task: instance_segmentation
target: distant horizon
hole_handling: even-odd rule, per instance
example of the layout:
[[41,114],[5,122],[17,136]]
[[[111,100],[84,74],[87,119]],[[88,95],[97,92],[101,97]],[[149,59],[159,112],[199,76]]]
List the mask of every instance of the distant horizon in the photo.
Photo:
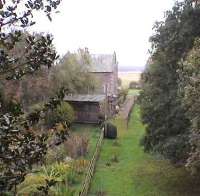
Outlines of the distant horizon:
[[143,72],[145,68],[145,64],[142,68],[142,66],[127,66],[119,65],[118,67],[118,71],[121,72]]

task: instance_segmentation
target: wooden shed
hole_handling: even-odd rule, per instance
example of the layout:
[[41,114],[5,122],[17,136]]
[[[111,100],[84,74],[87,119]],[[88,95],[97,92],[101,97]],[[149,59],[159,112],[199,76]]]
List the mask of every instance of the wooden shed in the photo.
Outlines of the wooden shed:
[[104,106],[106,98],[106,96],[104,95],[77,95],[71,96],[67,95],[66,97],[65,95],[64,101],[68,102],[73,108],[75,112],[75,122],[86,123],[99,123],[100,118],[98,118],[104,114]]

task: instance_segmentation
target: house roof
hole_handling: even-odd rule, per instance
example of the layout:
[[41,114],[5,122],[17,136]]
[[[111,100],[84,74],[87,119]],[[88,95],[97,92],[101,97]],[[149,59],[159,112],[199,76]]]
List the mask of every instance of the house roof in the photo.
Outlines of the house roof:
[[104,95],[76,95],[70,96],[68,95],[64,97],[64,101],[68,101],[81,102],[100,102],[105,100],[106,96]]
[[113,72],[114,70],[114,56],[111,54],[92,54],[91,57],[92,57],[91,59],[90,72],[94,72],[92,73],[98,72],[96,73],[101,72],[105,73],[108,72]]

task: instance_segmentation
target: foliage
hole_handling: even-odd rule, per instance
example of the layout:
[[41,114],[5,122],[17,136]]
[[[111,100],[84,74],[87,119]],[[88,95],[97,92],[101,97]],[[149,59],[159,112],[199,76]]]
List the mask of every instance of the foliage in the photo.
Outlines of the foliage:
[[26,177],[24,182],[19,185],[18,184],[17,190],[17,194],[20,196],[28,195],[32,196],[36,195],[40,195],[41,193],[38,189],[39,186],[45,186],[45,176],[41,174],[28,174]]
[[73,133],[78,135],[86,137],[87,136],[89,140],[89,142],[88,147],[89,151],[86,155],[86,159],[91,159],[93,155],[96,148],[96,145],[98,140],[100,136],[101,130],[99,126],[98,125],[88,124],[83,124],[79,123],[81,124],[75,123],[77,124],[73,124],[71,128],[73,131]]
[[[52,47],[52,42],[53,38],[49,35],[46,35],[39,37],[32,35],[27,35],[24,46],[26,49],[24,53],[19,55],[13,55],[13,51],[20,40],[22,36],[24,29],[35,24],[32,18],[34,11],[43,10],[49,19],[51,20],[51,14],[57,7],[60,3],[60,0],[55,0],[51,1],[45,0],[26,0],[24,1],[0,1],[0,18],[1,22],[0,27],[0,76],[1,84],[4,84],[5,80],[17,80],[28,74],[32,74],[38,70],[45,68],[50,68],[58,57],[55,50]],[[16,103],[13,107],[7,109],[7,111],[1,109],[0,114],[0,167],[4,169],[0,173],[0,193],[12,190],[15,186],[23,181],[26,174],[31,169],[33,165],[42,162],[47,148],[45,141],[46,141],[46,135],[36,135],[31,132],[31,126],[39,121],[41,114],[49,108],[55,107],[63,96],[63,93],[59,93],[46,104],[40,111],[34,112],[26,116],[23,111],[20,105]],[[23,7],[24,9],[19,11],[19,7]]]
[[44,186],[40,186],[36,188],[40,191],[40,195],[49,195],[50,188],[56,184],[58,182],[52,179],[50,180],[45,179],[45,185]]
[[187,165],[186,166],[190,169],[193,174],[199,174],[200,172],[200,131],[199,133],[200,127],[200,120],[199,116],[200,110],[200,101],[199,103],[200,97],[200,73],[199,69],[200,65],[200,40],[198,37],[195,41],[193,49],[189,52],[185,60],[180,62],[180,67],[179,71],[180,79],[180,93],[183,97],[183,101],[182,99],[183,104],[187,111],[187,115],[191,123],[190,134],[190,141],[189,141],[192,147],[192,149],[189,157],[187,161]]
[[23,181],[26,174],[32,167],[35,163],[40,163],[43,161],[43,157],[47,149],[45,141],[47,139],[45,135],[37,136],[34,135],[26,129],[18,124],[19,120],[18,118],[13,118],[13,115],[6,114],[1,117],[1,123],[0,146],[0,165],[3,169],[0,174],[0,185],[1,191],[7,191],[12,189],[12,187]]
[[53,165],[47,166],[43,166],[42,169],[41,173],[46,177],[44,178],[49,180],[52,179],[57,182],[61,182],[65,180],[67,173],[71,170],[71,166],[69,164],[62,162],[58,163],[54,163]]
[[129,85],[129,89],[140,89],[140,85],[139,82],[131,81]]
[[45,124],[49,126],[47,127],[51,127],[53,126],[57,123],[66,123],[68,126],[69,127],[73,121],[75,116],[74,111],[70,104],[69,104],[65,102],[60,102],[62,103],[55,108],[55,109],[47,111],[46,115],[45,116]]
[[70,170],[70,171],[67,175],[67,184],[70,186],[74,185],[78,183],[78,175],[74,170]]
[[72,169],[70,165],[66,163],[54,163],[54,164],[46,166],[43,166],[40,171],[37,172],[39,173],[29,174],[27,175],[25,181],[21,184],[18,187],[17,195],[47,195],[52,193],[55,187],[59,186],[59,183],[64,183],[67,178],[67,176],[71,169]]
[[85,156],[88,152],[89,142],[89,138],[86,136],[77,135],[73,134],[73,136],[72,134],[64,144],[69,156],[73,158],[76,158]]
[[182,95],[179,91],[180,82],[179,78],[180,66],[179,64],[180,60],[185,58],[188,52],[193,46],[194,41],[196,37],[200,36],[200,22],[196,18],[200,17],[200,9],[199,4],[195,4],[191,1],[186,0],[180,3],[176,2],[172,10],[166,12],[166,16],[164,21],[155,23],[155,34],[151,37],[152,47],[152,64],[147,66],[145,71],[142,76],[142,81],[143,89],[140,98],[143,122],[146,124],[146,132],[144,140],[144,146],[146,151],[155,151],[160,153],[171,160],[171,161],[185,163],[189,155],[190,149],[190,145],[188,141],[190,136],[190,120],[187,115],[187,108],[182,105]]
[[45,162],[47,164],[52,164],[56,162],[60,162],[64,160],[66,158],[67,154],[67,152],[65,148],[63,143],[58,146],[54,146],[53,148],[49,148],[46,155]]
[[18,93],[20,95],[19,100],[25,110],[29,112],[29,108],[35,104],[36,104],[47,101],[49,97],[53,95],[53,92],[50,91],[50,83],[48,80],[49,71],[46,69],[45,69],[37,71],[34,75],[27,75],[21,80],[19,86],[20,84],[19,90],[15,92]]
[[97,82],[94,76],[92,76],[89,72],[90,65],[91,61],[91,57],[89,52],[87,48],[83,49],[79,49],[77,53],[71,53],[69,52],[62,57],[57,65],[51,71],[51,77],[50,77],[52,89],[53,92],[57,89],[63,86],[67,88],[70,93],[83,93],[81,94],[87,93],[85,94],[94,92],[95,89],[97,85]]
[[[48,75],[49,71],[48,67],[42,66],[41,69],[36,70],[34,71],[34,75],[32,74],[27,74],[23,76],[23,80],[10,80],[2,81],[4,88],[3,87],[4,95],[6,98],[5,103],[7,99],[9,101],[14,99],[21,103],[24,109],[28,110],[28,106],[32,105],[39,102],[46,101],[49,96],[51,95],[51,91],[49,91],[49,86]],[[17,58],[21,58],[26,52],[26,40],[28,36],[33,36],[37,39],[41,39],[46,34],[39,33],[35,33],[31,34],[28,32],[22,32],[22,34],[19,40],[15,45],[15,46],[12,50],[8,51],[9,56],[14,56]],[[54,50],[53,44],[49,45],[49,49]]]

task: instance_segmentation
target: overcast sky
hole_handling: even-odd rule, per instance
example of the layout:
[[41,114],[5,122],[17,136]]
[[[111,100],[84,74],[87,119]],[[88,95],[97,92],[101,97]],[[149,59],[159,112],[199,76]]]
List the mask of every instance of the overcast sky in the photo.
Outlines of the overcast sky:
[[83,48],[85,47],[89,48],[90,53],[112,53],[116,51],[118,60],[120,66],[144,66],[148,57],[148,50],[150,47],[148,40],[152,33],[152,28],[155,21],[163,18],[165,11],[173,6],[174,0],[117,0],[63,0],[61,5],[59,8],[60,13],[53,17],[53,22],[50,23],[47,18],[38,17],[36,28],[41,31],[48,31],[54,35],[55,43],[57,49],[60,54],[65,54],[68,50],[75,51],[79,48]]

